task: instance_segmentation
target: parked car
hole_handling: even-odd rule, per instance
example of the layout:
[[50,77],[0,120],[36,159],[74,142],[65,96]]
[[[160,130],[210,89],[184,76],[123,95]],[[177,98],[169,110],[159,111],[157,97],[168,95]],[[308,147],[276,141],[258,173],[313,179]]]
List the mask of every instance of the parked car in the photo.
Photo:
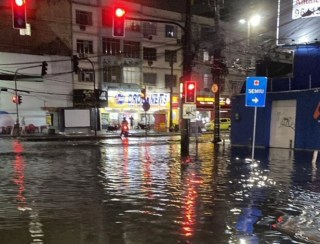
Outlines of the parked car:
[[[220,118],[220,130],[230,130],[231,128],[231,119],[229,118]],[[214,120],[213,120],[209,122],[204,125],[205,129],[208,131],[213,131],[214,129]]]

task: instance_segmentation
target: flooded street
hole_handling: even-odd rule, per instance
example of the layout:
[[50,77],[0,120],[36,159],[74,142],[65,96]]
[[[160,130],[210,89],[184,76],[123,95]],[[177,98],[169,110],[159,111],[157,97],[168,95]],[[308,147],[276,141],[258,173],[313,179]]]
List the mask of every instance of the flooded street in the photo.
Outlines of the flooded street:
[[320,226],[317,221],[320,210],[320,176],[316,165],[311,163],[312,152],[277,149],[268,150],[256,149],[256,163],[245,159],[251,156],[251,151],[247,148],[232,147],[228,144],[215,146],[207,139],[198,144],[198,154],[194,142],[190,144],[191,163],[181,166],[180,155],[180,141],[174,137],[162,137],[160,138],[130,138],[126,140],[112,139],[96,142],[83,141],[69,142],[30,142],[7,139],[0,139],[0,243],[7,244],[147,244],[196,243],[194,244],[247,243],[296,243],[289,236],[271,228],[277,221],[280,216],[289,216],[297,218],[297,226],[304,228],[308,222],[308,229],[315,233],[319,232]]

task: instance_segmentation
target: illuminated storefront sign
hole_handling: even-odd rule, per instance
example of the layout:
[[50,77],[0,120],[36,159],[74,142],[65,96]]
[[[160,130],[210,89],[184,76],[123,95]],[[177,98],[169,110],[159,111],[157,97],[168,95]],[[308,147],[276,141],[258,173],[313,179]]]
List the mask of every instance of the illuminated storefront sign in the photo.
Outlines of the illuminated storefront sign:
[[[142,100],[139,92],[131,92],[113,91],[109,91],[108,94],[108,107],[113,108],[129,108],[127,107],[140,109],[142,105]],[[162,109],[167,108],[169,107],[170,99],[170,94],[168,93],[148,93],[147,96],[149,100],[150,105],[157,108],[162,106]]]
[[319,17],[320,15],[320,10],[319,12],[320,6],[320,0],[293,0],[292,17],[292,19],[297,19],[305,17]]

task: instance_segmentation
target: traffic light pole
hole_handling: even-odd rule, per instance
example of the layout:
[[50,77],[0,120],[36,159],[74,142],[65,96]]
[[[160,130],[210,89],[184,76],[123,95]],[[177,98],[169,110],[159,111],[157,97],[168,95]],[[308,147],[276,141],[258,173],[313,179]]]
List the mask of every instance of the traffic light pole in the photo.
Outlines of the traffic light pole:
[[[20,70],[28,69],[37,67],[41,67],[43,65],[36,65],[34,66],[30,66],[16,69],[14,76],[14,83],[15,89],[14,87],[15,95],[16,99],[17,99],[18,99],[18,95],[17,82],[17,75]],[[16,127],[17,131],[17,136],[21,135],[20,134],[19,116],[19,105],[18,100],[17,100],[16,101],[16,122],[15,127]],[[14,127],[13,130],[14,131],[15,128]]]
[[[185,44],[184,42],[183,53],[183,86],[187,85],[186,84],[186,81],[191,80],[192,64],[191,40],[191,0],[186,0],[186,15],[184,31],[185,37],[184,35]],[[180,105],[180,111],[181,129],[180,127],[181,135],[181,156],[182,160],[189,156],[189,126],[188,119],[183,119],[183,106],[185,102],[184,96],[181,100]]]
[[[170,21],[163,21],[154,19],[142,18],[126,17],[126,19],[131,20],[143,21],[159,23],[166,23],[176,25],[180,27],[184,31],[183,56],[183,84],[184,86],[186,81],[191,80],[192,64],[191,38],[191,0],[186,0],[186,12],[185,27],[176,22]],[[180,122],[181,142],[181,156],[182,160],[186,159],[189,155],[189,126],[188,119],[183,119],[183,106],[185,102],[183,95],[180,101],[180,118],[181,124]]]

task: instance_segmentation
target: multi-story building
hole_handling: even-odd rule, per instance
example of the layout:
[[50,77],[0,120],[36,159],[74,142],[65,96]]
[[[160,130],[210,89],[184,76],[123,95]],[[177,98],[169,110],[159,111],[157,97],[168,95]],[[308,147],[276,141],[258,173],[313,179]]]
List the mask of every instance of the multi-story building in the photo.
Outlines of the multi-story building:
[[[72,37],[70,12],[71,14],[71,5],[69,1],[39,1],[31,0],[27,2],[27,29],[13,29],[11,1],[1,1],[0,6],[1,15],[0,16],[0,67],[1,71],[0,78],[0,85],[1,89],[0,98],[1,115],[0,116],[0,131],[7,132],[7,127],[11,127],[18,121],[23,119],[26,124],[33,124],[40,128],[41,126],[52,125],[58,126],[59,122],[59,113],[62,108],[72,107],[72,94],[73,88],[71,71]],[[42,61],[46,61],[48,65],[48,75],[41,77]],[[22,99],[22,103],[18,105],[12,102],[12,96],[19,95]]]
[[[184,25],[184,14],[148,7],[138,4],[126,2],[117,2],[117,6],[123,7],[127,10],[126,17],[125,37],[112,37],[112,20],[114,5],[114,1],[102,1],[100,6],[95,4],[91,1],[83,2],[73,2],[73,19],[75,23],[73,27],[73,41],[75,54],[82,58],[80,65],[80,71],[76,80],[75,86],[79,93],[84,92],[95,84],[96,88],[102,91],[103,96],[107,95],[107,102],[108,106],[100,108],[101,129],[106,128],[108,124],[119,123],[123,117],[134,117],[135,124],[145,121],[149,122],[159,129],[165,129],[169,126],[170,112],[170,97],[172,97],[172,119],[174,124],[179,124],[179,103],[180,81],[182,74],[183,29],[176,24]],[[210,66],[202,62],[204,56],[209,61],[209,55],[202,55],[198,59],[193,74],[193,78],[199,81],[199,91],[211,86]],[[197,16],[193,18],[193,32],[198,36],[201,32],[201,27],[212,28],[214,24],[212,19]],[[146,89],[146,93],[150,103],[150,110],[144,112],[140,95],[141,89]],[[155,20],[156,22],[146,21],[149,19]],[[205,54],[205,49],[200,51]],[[79,106],[84,105],[79,102]]]
[[[135,126],[139,122],[148,122],[155,125],[156,129],[163,130],[168,129],[171,109],[173,124],[179,124],[180,81],[182,76],[183,58],[183,30],[178,25],[184,25],[185,17],[182,13],[154,8],[124,1],[77,0],[43,1],[39,4],[30,0],[27,7],[27,30],[12,29],[11,8],[9,1],[0,5],[5,13],[1,18],[3,25],[2,31],[7,33],[7,39],[2,35],[0,42],[1,57],[7,57],[0,65],[10,77],[6,80],[3,75],[0,81],[0,87],[9,89],[1,94],[2,110],[10,116],[13,122],[16,118],[15,104],[11,102],[11,96],[15,89],[12,74],[19,70],[19,74],[33,74],[33,79],[27,81],[18,79],[16,81],[19,92],[23,97],[23,103],[18,106],[20,116],[37,126],[48,124],[54,126],[60,131],[64,131],[64,108],[87,109],[91,111],[91,124],[96,123],[97,129],[107,129],[108,125],[121,121],[123,117],[133,117]],[[197,43],[193,48],[195,58],[192,76],[198,83],[198,95],[203,98],[212,96],[210,88],[212,83],[210,59],[208,50]],[[125,37],[112,37],[112,19],[115,3],[124,6],[126,10]],[[213,19],[197,16],[192,16],[192,32],[198,42],[214,25]],[[148,111],[144,111],[140,94],[142,89],[146,89],[146,93],[151,107]],[[199,117],[210,117],[211,108],[202,109],[199,102],[199,113]],[[41,77],[41,65],[44,60],[48,62],[48,75]],[[74,73],[77,66],[74,54],[79,58],[79,69]],[[148,19],[159,20],[155,22],[144,21]],[[96,127],[92,124],[91,129]]]

